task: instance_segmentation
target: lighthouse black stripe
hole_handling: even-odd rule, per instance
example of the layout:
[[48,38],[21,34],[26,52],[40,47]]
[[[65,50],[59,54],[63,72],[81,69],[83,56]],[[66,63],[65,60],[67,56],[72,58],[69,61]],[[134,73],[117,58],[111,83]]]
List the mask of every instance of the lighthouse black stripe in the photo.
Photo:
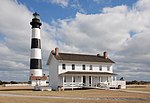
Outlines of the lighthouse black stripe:
[[41,50],[41,40],[36,38],[32,38],[31,48],[40,48]]
[[30,69],[42,69],[42,63],[41,59],[30,59]]

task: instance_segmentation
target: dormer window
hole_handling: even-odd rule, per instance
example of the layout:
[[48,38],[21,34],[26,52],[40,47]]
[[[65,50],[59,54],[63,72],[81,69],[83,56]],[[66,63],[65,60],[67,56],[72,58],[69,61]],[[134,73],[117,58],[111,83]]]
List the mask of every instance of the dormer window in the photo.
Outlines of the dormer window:
[[62,69],[65,70],[66,68],[66,64],[62,64]]

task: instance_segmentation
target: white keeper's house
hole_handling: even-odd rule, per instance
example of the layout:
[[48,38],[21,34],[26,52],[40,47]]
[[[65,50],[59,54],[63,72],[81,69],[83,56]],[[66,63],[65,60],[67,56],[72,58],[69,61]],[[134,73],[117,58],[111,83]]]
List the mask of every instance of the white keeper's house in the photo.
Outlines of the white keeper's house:
[[116,75],[118,74],[113,73],[113,66],[115,63],[115,62],[108,58],[106,52],[104,52],[102,56],[98,54],[96,55],[79,54],[63,53],[59,53],[59,49],[57,48],[56,47],[54,52],[54,50],[52,50],[48,59],[47,64],[49,68],[49,84],[51,87],[51,88],[55,90],[59,88],[57,87],[61,87],[65,89],[84,88],[104,88],[102,89],[111,88],[126,88],[126,82],[124,81],[117,81],[116,79]]

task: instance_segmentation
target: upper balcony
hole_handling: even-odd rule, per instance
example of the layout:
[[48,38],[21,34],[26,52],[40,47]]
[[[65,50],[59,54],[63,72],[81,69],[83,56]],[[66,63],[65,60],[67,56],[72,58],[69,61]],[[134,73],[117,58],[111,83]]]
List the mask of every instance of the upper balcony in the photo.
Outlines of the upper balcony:
[[106,64],[108,65],[104,64],[89,64],[85,63],[87,64],[83,63],[79,64],[80,63],[59,63],[58,69],[59,73],[57,74],[61,74],[67,72],[92,72],[90,73],[95,72],[100,72],[113,73],[113,71],[112,64]]

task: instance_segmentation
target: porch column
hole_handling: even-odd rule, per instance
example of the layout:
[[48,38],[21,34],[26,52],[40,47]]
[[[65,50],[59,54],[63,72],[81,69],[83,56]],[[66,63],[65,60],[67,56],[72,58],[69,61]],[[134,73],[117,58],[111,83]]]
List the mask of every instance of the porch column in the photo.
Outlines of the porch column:
[[109,85],[109,76],[106,76],[107,81],[106,79],[107,82],[107,85]]
[[118,86],[118,84],[116,76],[115,77],[115,85]]
[[113,76],[111,76],[111,82],[113,82]]
[[117,80],[115,75],[115,82]]
[[111,76],[111,85],[113,85],[113,76]]
[[92,75],[91,77],[91,87],[92,85]]
[[63,79],[62,82],[64,88],[64,77],[63,75]]
[[73,89],[73,79],[74,77],[72,75],[72,91]]

